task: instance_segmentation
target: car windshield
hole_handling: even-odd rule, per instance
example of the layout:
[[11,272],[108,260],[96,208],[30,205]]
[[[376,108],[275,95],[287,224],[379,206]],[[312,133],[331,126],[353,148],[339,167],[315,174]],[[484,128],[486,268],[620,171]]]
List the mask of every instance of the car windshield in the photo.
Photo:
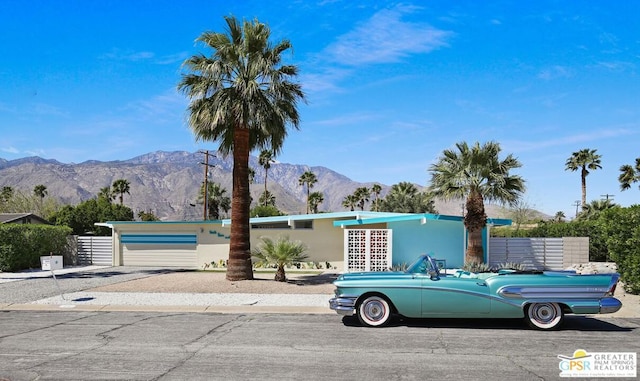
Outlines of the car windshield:
[[[412,274],[418,273],[423,274],[428,274],[430,270],[434,270],[434,264],[429,255],[422,255],[412,264],[407,268],[406,272]],[[436,269],[437,272],[437,268]]]

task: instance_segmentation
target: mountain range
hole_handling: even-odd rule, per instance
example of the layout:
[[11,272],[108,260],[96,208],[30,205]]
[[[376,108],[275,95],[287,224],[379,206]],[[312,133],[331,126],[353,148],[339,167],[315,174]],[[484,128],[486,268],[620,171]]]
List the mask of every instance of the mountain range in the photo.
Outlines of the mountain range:
[[[41,184],[47,187],[48,197],[54,197],[64,204],[74,205],[80,202],[97,196],[101,188],[111,186],[116,179],[127,179],[130,184],[130,194],[124,194],[124,203],[136,213],[140,211],[151,212],[162,220],[201,220],[203,215],[202,205],[197,203],[199,192],[205,176],[205,168],[208,168],[208,179],[221,185],[231,198],[232,180],[232,157],[225,158],[215,152],[209,154],[208,166],[204,165],[205,153],[179,151],[171,152],[157,151],[126,160],[105,162],[92,160],[77,164],[36,157],[30,157],[13,160],[0,159],[0,187],[8,186],[25,193],[31,193],[35,186]],[[318,211],[345,211],[341,201],[359,187],[371,187],[375,182],[364,183],[356,182],[326,167],[274,162],[268,172],[268,189],[276,198],[276,207],[287,214],[305,214],[306,188],[299,185],[299,178],[306,171],[314,172],[318,180],[311,190],[324,193],[324,200]],[[254,181],[249,188],[255,204],[264,190],[264,168],[258,164],[258,157],[250,156],[250,166],[255,172]],[[436,208],[440,214],[461,215],[461,202],[444,202],[436,199]],[[488,205],[487,214],[492,217],[504,217],[504,210],[498,206]],[[383,197],[389,191],[390,185],[381,184]]]

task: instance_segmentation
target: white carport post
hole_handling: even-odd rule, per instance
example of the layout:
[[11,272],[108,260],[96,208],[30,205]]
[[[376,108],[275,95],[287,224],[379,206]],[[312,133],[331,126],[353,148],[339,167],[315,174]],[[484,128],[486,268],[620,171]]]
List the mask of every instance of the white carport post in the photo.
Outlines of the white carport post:
[[[112,233],[112,266],[122,266],[121,258],[121,254],[120,245],[116,245],[116,236],[117,234],[112,224],[106,223],[94,223],[94,226],[107,227],[111,229]],[[117,241],[119,244],[119,239]]]

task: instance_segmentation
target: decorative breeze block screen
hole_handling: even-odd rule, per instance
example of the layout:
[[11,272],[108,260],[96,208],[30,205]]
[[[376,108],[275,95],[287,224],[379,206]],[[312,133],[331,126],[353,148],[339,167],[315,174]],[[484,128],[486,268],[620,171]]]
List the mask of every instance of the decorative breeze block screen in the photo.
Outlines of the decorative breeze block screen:
[[387,271],[391,266],[392,261],[391,248],[391,235],[392,231],[389,229],[345,229],[345,266],[346,272],[377,271]]

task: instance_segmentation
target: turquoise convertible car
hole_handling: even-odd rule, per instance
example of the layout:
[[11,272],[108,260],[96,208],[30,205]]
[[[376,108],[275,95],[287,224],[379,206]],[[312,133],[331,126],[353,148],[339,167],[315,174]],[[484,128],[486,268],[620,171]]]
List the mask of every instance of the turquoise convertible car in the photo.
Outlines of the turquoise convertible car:
[[544,330],[554,329],[561,325],[565,314],[602,314],[617,312],[623,304],[613,296],[620,274],[579,275],[572,271],[526,271],[504,270],[494,273],[471,273],[459,271],[455,274],[441,274],[434,259],[428,255],[423,255],[404,272],[374,272],[341,274],[334,282],[336,296],[329,301],[331,309],[344,316],[356,315],[364,326],[377,327],[386,325],[394,313],[410,318],[525,318],[531,327]]

